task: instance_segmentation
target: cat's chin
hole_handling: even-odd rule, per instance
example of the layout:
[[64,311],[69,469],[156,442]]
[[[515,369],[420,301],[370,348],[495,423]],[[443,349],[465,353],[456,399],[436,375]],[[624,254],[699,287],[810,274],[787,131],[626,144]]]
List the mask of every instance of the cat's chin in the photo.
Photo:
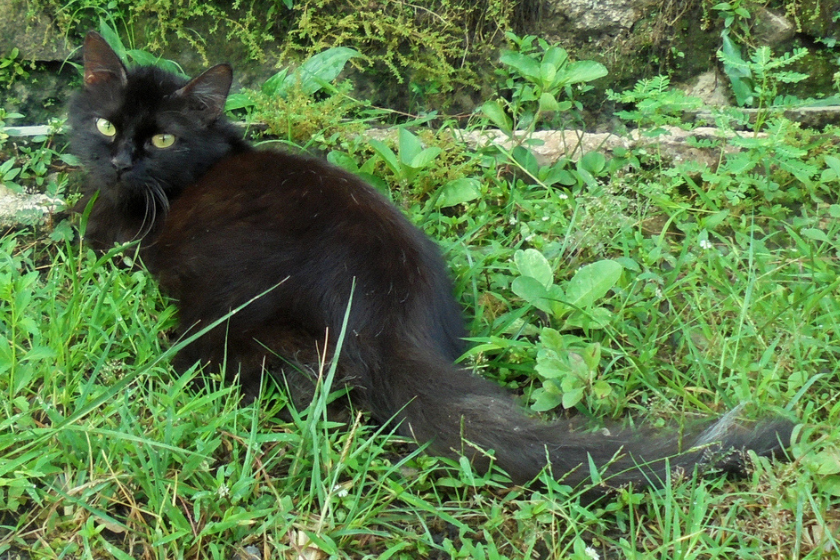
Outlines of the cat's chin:
[[113,177],[114,178],[100,178],[100,180],[93,182],[99,192],[99,197],[107,200],[121,207],[145,208],[151,201],[155,199],[154,195],[147,186],[142,183]]

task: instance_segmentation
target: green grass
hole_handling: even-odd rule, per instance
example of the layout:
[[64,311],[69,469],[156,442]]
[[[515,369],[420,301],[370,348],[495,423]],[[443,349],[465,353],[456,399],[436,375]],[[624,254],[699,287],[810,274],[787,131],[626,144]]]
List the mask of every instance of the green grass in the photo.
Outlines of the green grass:
[[[197,390],[191,380],[201,372],[175,375],[168,362],[180,342],[166,340],[175,312],[144,271],[129,269],[120,251],[99,259],[75,241],[66,226],[8,232],[0,242],[0,553],[19,552],[34,558],[226,558],[253,546],[266,558],[717,558],[832,558],[840,554],[840,400],[840,207],[835,193],[839,179],[827,172],[837,154],[835,129],[818,136],[783,122],[759,140],[721,140],[741,149],[737,154],[722,151],[720,167],[702,169],[661,159],[654,148],[579,164],[568,161],[540,169],[526,152],[470,151],[447,138],[444,129],[415,131],[422,141],[445,147],[436,160],[417,170],[387,164],[359,138],[328,138],[333,160],[352,164],[396,187],[390,194],[409,216],[439,241],[450,263],[475,343],[465,362],[523,395],[525,404],[558,386],[582,388],[572,410],[553,410],[583,419],[631,418],[637,424],[666,426],[724,412],[744,402],[751,418],[777,412],[800,420],[790,464],[757,461],[746,480],[681,478],[658,492],[621,491],[613,498],[585,508],[577,501],[579,492],[547,477],[534,489],[508,487],[501,473],[477,474],[466,465],[426,456],[358,414],[340,426],[325,419],[326,387],[314,405],[285,422],[278,414],[287,404],[281,391],[269,386],[260,401],[242,407],[236,389],[212,382]],[[620,277],[605,293],[577,309],[544,310],[516,295],[516,250],[537,249],[553,271],[555,285],[569,291],[581,266],[610,259],[623,265]],[[570,364],[596,349],[594,365],[545,376],[547,328],[560,334]],[[50,190],[60,192],[67,178],[32,172],[21,155],[19,179],[50,177]],[[440,189],[460,190],[461,204],[435,203]],[[49,159],[54,143],[33,151]]]

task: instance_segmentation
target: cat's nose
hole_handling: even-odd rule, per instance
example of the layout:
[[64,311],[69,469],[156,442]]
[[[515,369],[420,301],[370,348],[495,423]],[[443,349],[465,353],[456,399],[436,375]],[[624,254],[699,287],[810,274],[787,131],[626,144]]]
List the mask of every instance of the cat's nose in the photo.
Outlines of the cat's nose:
[[125,151],[122,151],[112,157],[111,162],[114,167],[118,173],[122,173],[131,168],[132,166],[132,159],[130,154]]

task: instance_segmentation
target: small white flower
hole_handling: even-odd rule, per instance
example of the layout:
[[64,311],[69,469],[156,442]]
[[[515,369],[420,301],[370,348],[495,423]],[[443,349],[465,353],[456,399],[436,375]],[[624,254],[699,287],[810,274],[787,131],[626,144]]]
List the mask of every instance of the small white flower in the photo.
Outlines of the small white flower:
[[222,485],[218,488],[217,492],[219,497],[223,498],[227,497],[230,493],[230,488],[226,485]]
[[585,554],[590,558],[593,560],[600,560],[600,556],[599,555],[595,549],[591,547],[586,547],[585,550]]
[[509,220],[509,225],[514,226],[512,225],[516,225],[517,221],[515,217],[511,216]]
[[699,242],[699,247],[700,245],[701,249],[707,250],[713,248],[713,244],[707,239],[701,239]]
[[347,489],[346,488],[339,484],[333,488],[333,492],[335,493],[337,497],[342,498],[346,497],[349,493]]
[[568,195],[564,193],[561,193],[557,196],[561,199],[564,200],[568,199]]

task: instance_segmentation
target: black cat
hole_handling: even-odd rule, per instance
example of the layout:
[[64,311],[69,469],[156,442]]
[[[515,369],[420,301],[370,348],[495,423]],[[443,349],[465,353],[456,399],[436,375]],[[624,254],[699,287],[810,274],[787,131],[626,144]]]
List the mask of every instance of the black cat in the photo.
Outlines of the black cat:
[[101,36],[91,32],[84,43],[84,90],[73,100],[70,110],[74,149],[88,170],[89,184],[81,208],[98,192],[87,226],[86,240],[102,251],[117,243],[140,240],[143,261],[178,306],[181,332],[195,332],[264,292],[255,301],[181,351],[175,363],[184,368],[199,361],[238,375],[246,393],[257,392],[263,372],[269,372],[291,387],[296,403],[305,405],[312,394],[319,356],[331,356],[349,304],[349,321],[338,361],[340,381],[352,387],[353,401],[366,407],[378,422],[398,421],[400,433],[431,444],[431,450],[445,456],[467,455],[481,469],[489,466],[487,449],[516,482],[528,481],[549,464],[554,475],[576,485],[589,479],[589,461],[606,470],[610,485],[661,483],[667,470],[707,465],[738,473],[744,466],[740,451],[751,448],[761,455],[774,455],[789,443],[792,424],[779,419],[748,430],[728,416],[684,442],[676,437],[651,437],[629,432],[572,433],[564,422],[547,423],[527,417],[501,388],[452,364],[465,349],[461,313],[438,248],[391,204],[358,177],[314,159],[251,148],[221,115],[232,77],[229,65],[214,66],[189,82],[151,66],[127,69]]

